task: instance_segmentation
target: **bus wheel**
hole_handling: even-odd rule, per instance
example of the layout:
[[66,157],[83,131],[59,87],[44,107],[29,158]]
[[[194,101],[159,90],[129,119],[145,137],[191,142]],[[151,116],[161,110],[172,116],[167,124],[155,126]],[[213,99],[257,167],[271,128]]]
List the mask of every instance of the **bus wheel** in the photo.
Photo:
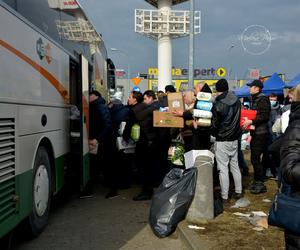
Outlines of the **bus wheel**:
[[35,237],[39,235],[47,225],[48,221],[50,205],[51,197],[51,177],[50,162],[48,154],[46,149],[42,146],[38,148],[36,156],[34,165],[33,186],[33,196],[32,211],[29,217],[29,224],[31,231],[31,236]]

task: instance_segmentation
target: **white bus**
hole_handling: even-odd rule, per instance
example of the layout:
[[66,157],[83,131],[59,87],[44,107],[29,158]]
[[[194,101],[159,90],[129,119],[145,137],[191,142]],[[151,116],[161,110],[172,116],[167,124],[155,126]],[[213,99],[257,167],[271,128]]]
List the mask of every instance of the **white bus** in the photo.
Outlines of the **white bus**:
[[[73,0],[0,0],[0,179],[0,240],[23,220],[29,227],[32,235],[36,236],[45,228],[48,219],[51,197],[62,189],[68,180],[68,176],[75,181],[79,190],[83,190],[89,179],[88,136],[89,113],[88,108],[88,92],[91,87],[100,91],[105,98],[108,93],[108,69],[107,52],[101,37],[90,23],[78,2]],[[70,120],[70,109],[74,104],[80,111],[79,120]]]

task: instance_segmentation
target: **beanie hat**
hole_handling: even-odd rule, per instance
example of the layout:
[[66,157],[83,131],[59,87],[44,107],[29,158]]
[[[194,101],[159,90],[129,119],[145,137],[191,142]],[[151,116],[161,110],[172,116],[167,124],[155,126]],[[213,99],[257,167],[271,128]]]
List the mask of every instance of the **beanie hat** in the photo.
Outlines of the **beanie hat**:
[[100,93],[101,92],[96,91],[98,90],[93,90],[88,94],[90,95],[94,95],[98,97],[102,97]]
[[215,85],[216,91],[219,92],[223,92],[228,91],[229,87],[228,88],[228,83],[226,79],[221,79],[217,81]]
[[174,86],[172,85],[169,85],[165,86],[165,90],[166,94],[168,92],[172,93],[177,91],[176,90]]

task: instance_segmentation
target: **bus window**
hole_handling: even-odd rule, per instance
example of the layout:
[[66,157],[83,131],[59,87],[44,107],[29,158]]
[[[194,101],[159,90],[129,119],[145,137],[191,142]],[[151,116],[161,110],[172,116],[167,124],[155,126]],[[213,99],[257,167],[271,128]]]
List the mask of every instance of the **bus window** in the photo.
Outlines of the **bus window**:
[[60,37],[57,30],[55,20],[59,20],[60,19],[60,15],[59,11],[49,8],[49,5],[47,0],[25,0],[27,1],[21,0],[15,0],[16,4],[16,10],[24,17],[33,24],[39,28],[44,32],[50,37],[56,41],[60,43]]
[[0,2],[4,2],[5,3],[11,7],[16,10],[16,1],[18,0],[0,0]]

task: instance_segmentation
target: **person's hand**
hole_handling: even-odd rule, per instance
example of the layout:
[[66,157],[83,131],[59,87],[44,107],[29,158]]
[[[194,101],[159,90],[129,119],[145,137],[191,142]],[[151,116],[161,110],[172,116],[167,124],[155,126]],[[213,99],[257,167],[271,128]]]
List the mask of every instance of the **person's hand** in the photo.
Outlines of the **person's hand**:
[[197,122],[194,118],[193,123],[194,130],[195,129],[197,129],[198,125],[197,126]]
[[243,126],[243,130],[247,130],[248,126],[252,125],[252,120],[245,120]]
[[98,143],[99,142],[95,139],[91,139],[93,140],[89,140],[89,145],[92,146],[96,146]]
[[175,116],[177,116],[182,117],[183,115],[183,111],[181,110],[174,110],[173,112],[172,110],[172,114]]

